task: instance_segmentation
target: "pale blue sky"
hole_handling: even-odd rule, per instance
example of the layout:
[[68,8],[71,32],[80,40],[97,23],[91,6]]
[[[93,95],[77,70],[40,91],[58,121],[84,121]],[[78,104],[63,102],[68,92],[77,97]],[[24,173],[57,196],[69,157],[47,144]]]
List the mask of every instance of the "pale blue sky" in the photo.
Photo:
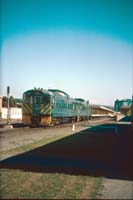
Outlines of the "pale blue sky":
[[132,11],[133,1],[120,1],[90,0],[74,1],[30,0],[11,0],[1,0],[2,4],[2,28],[1,63],[2,67],[1,74],[1,95],[5,95],[7,85],[11,86],[11,94],[15,97],[22,97],[22,93],[26,90],[36,87],[40,87],[45,89],[52,88],[57,88],[64,91],[73,97],[80,97],[85,99],[89,99],[91,103],[113,105],[116,98],[131,98],[132,90],[132,46],[133,42],[132,33]]

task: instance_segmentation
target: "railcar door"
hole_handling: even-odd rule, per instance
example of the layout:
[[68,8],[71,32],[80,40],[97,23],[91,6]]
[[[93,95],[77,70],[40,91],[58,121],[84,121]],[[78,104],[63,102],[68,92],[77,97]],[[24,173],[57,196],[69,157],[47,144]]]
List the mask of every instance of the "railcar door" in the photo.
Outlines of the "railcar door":
[[41,96],[37,95],[39,96],[34,96],[33,99],[33,114],[35,115],[39,115],[40,114],[41,106]]

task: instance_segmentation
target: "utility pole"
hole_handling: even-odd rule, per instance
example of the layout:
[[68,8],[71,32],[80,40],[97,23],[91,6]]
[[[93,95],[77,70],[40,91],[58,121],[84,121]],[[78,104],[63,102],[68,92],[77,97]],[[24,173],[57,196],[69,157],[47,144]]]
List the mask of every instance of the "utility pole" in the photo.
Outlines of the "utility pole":
[[9,119],[9,106],[10,108],[9,103],[9,98],[10,88],[11,87],[7,86],[7,124],[10,124]]
[[89,100],[87,100],[87,122],[89,119],[89,111],[90,113],[89,104]]
[[77,120],[79,123],[80,119],[80,104],[78,104],[78,116]]

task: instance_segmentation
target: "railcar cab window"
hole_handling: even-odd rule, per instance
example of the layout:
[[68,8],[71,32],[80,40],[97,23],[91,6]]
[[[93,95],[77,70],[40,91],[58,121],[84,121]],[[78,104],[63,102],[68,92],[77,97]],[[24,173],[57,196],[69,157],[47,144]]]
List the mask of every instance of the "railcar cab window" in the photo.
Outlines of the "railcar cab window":
[[32,104],[32,96],[28,94],[24,94],[23,97],[23,102],[28,104]]
[[50,97],[48,96],[43,96],[40,101],[41,101],[42,104],[46,104],[50,103]]
[[40,104],[41,103],[41,99],[40,96],[36,96],[34,99],[34,103],[36,104]]

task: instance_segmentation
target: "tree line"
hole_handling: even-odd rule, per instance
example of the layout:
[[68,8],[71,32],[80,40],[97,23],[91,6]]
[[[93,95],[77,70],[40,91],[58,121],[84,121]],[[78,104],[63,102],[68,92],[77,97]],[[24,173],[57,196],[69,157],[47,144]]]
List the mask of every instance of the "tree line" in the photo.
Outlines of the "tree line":
[[[15,98],[12,96],[10,96],[9,99],[9,106],[12,107],[22,108],[22,99]],[[8,98],[5,96],[3,96],[2,99],[2,107],[6,107],[7,109],[8,105]]]

